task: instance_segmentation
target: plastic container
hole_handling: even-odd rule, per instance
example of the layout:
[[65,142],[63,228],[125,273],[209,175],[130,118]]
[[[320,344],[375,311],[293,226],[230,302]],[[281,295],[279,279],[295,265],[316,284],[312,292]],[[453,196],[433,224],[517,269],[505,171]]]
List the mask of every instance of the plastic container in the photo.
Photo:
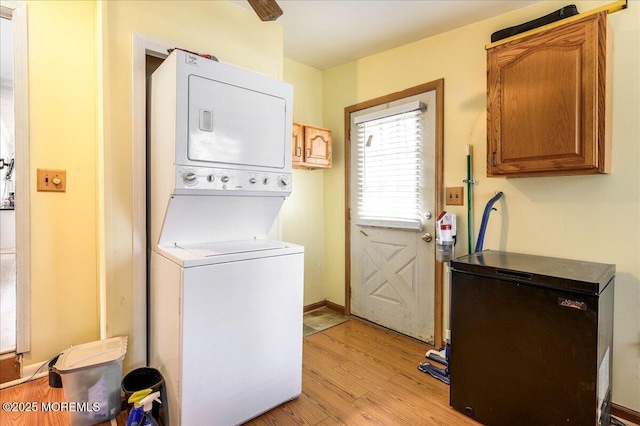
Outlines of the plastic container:
[[127,336],[121,336],[75,346],[65,351],[56,362],[55,371],[61,376],[65,398],[68,404],[71,426],[85,426],[103,422],[114,418],[121,412],[120,384],[122,373],[122,362],[126,353],[127,343]]
[[[169,421],[167,399],[165,384],[163,376],[157,369],[149,367],[142,367],[133,370],[126,374],[122,381],[122,389],[124,393],[126,402],[134,392],[146,389],[150,389],[154,392],[160,392],[160,403],[154,401],[153,406],[152,414],[155,420],[164,425],[168,425]],[[129,404],[129,409],[133,409],[133,404]]]
[[454,251],[454,245],[453,241],[442,241],[438,239],[436,241],[436,260],[439,262],[448,262],[452,260]]

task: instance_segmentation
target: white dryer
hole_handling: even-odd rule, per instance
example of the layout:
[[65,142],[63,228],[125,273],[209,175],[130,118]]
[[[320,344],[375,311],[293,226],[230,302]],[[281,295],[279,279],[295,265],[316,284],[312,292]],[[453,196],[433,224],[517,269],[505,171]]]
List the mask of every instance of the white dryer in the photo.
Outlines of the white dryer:
[[169,417],[171,425],[229,425],[242,423],[300,395],[302,369],[303,247],[268,239],[267,235],[285,199],[291,193],[291,86],[253,72],[177,50],[152,74],[150,107],[149,180],[149,238],[150,266],[149,325],[150,365],[162,373],[166,383]]

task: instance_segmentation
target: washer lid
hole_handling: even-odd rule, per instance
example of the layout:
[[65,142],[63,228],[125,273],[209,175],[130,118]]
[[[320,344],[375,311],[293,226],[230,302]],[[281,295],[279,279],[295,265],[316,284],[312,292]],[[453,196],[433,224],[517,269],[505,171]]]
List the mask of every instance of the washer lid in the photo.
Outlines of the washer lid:
[[176,246],[196,256],[205,257],[217,256],[229,254],[278,249],[286,247],[284,243],[277,241],[252,239],[250,240],[214,242],[183,245]]
[[286,242],[254,238],[250,239],[221,242],[202,243],[162,246],[158,246],[155,254],[172,262],[184,268],[198,267],[236,262],[241,262],[273,257],[304,254],[304,247]]

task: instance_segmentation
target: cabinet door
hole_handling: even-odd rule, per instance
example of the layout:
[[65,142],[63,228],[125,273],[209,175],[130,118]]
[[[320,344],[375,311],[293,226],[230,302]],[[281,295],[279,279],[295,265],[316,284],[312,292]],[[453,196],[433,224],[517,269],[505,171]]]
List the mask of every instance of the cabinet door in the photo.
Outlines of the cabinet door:
[[608,143],[605,130],[606,41],[606,13],[595,15],[531,36],[492,48],[487,52],[488,68],[488,155],[487,174],[491,176],[508,175],[519,176],[536,175],[601,173],[606,172],[606,147]]
[[305,162],[308,166],[315,167],[331,167],[332,157],[332,148],[331,131],[327,129],[318,128],[310,126],[304,126],[304,132]]
[[304,148],[303,133],[302,126],[297,123],[293,123],[292,130],[292,165],[297,166],[302,165],[303,159],[303,152]]

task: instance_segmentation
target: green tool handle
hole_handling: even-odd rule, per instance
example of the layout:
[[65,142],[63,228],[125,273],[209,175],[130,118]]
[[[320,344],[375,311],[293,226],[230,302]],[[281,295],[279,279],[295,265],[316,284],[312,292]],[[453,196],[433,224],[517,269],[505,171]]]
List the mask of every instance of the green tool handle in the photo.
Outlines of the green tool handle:
[[472,236],[473,232],[472,211],[472,195],[471,191],[472,185],[472,169],[471,171],[472,163],[472,146],[467,144],[467,154],[466,158],[467,162],[467,177],[466,181],[467,189],[467,216],[468,238],[468,252],[469,254],[473,253],[473,249]]

